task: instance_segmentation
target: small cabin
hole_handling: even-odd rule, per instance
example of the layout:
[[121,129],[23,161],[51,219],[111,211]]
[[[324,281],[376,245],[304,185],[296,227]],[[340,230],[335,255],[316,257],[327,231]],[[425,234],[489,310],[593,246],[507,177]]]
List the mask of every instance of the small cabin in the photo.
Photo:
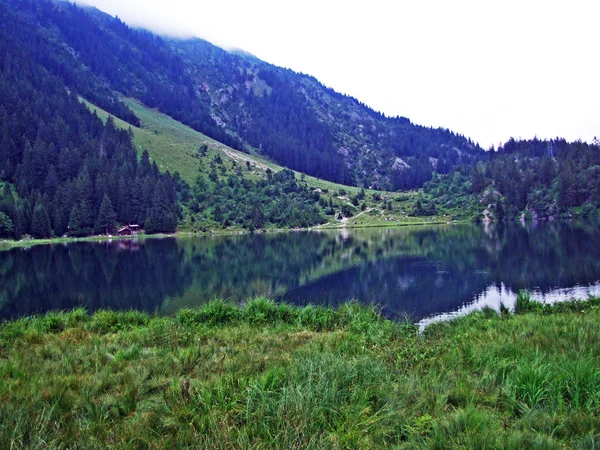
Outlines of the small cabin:
[[134,236],[138,234],[139,232],[139,225],[134,224],[130,224],[123,227],[118,230],[118,236]]

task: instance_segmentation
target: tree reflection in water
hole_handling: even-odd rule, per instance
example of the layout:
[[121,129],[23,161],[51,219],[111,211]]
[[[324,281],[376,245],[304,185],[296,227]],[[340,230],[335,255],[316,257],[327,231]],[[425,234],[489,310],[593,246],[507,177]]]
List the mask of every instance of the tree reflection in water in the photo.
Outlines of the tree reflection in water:
[[29,249],[13,249],[0,252],[0,317],[9,318],[45,311],[85,306],[90,312],[99,308],[139,309],[170,314],[184,306],[196,306],[215,297],[239,302],[261,295],[299,304],[316,303],[334,305],[349,299],[382,304],[385,312],[394,316],[407,314],[415,319],[456,310],[474,301],[486,304],[500,288],[511,295],[521,289],[531,289],[561,297],[556,288],[586,287],[600,281],[600,230],[595,223],[555,223],[524,226],[516,224],[498,226],[460,225],[269,234],[158,239],[142,241],[117,241],[110,243],[82,243],[36,246]]

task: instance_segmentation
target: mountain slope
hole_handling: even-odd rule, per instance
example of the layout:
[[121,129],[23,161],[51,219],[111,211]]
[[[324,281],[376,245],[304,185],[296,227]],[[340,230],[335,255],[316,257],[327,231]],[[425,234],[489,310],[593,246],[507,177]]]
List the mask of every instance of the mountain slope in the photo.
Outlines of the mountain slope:
[[511,139],[495,152],[490,152],[488,160],[481,161],[475,166],[465,167],[450,176],[437,177],[425,185],[424,190],[435,198],[439,204],[449,209],[458,207],[483,220],[530,219],[546,219],[580,217],[598,217],[600,205],[600,147],[597,142],[590,144],[581,141],[569,142],[563,139],[542,140],[517,140]]
[[[372,110],[352,97],[342,95],[323,85],[313,77],[277,67],[243,54],[226,52],[200,39],[170,40],[170,44],[191,68],[197,91],[204,91],[210,96],[213,118],[281,164],[303,172],[344,183],[391,189],[407,189],[420,186],[431,177],[431,172],[446,173],[458,165],[475,161],[483,155],[482,150],[470,141],[447,130],[420,127],[401,117],[389,118]],[[336,164],[342,160],[342,167]]]
[[387,118],[353,99],[327,88],[312,77],[276,67],[239,52],[230,53],[199,39],[183,41],[165,40],[145,31],[132,29],[119,20],[94,9],[82,9],[67,3],[54,3],[44,0],[0,0],[9,13],[2,25],[26,30],[28,43],[36,60],[78,94],[134,125],[138,125],[138,119],[119,99],[120,94],[138,99],[148,106],[153,107],[221,142],[240,150],[257,151],[287,167],[329,180],[346,184],[397,190],[418,187],[431,178],[431,172],[446,173],[458,165],[473,162],[481,157],[483,151],[468,140],[446,130],[416,126],[405,118]]
[[[115,119],[115,126],[125,130],[131,128],[134,144],[140,154],[145,150],[161,170],[175,174],[176,179],[181,175],[181,180],[195,186],[198,177],[205,181],[215,172],[220,183],[231,187],[239,178],[245,182],[268,181],[269,171],[276,173],[285,169],[257,155],[245,153],[224,145],[182,124],[154,109],[149,109],[134,99],[122,99],[140,119],[141,127],[133,127],[119,119]],[[300,186],[304,186],[319,198],[318,202],[324,212],[329,212],[326,227],[428,223],[449,220],[441,210],[428,215],[414,214],[416,202],[431,201],[417,192],[398,194],[347,186],[296,173]],[[182,229],[196,229],[195,223],[204,216],[210,216],[210,207],[221,202],[222,196],[218,194],[210,197],[209,206],[195,212],[185,209]],[[85,102],[90,109],[106,122],[110,114],[90,103]],[[272,201],[277,202],[279,195],[272,195]],[[204,192],[211,191],[206,186]]]

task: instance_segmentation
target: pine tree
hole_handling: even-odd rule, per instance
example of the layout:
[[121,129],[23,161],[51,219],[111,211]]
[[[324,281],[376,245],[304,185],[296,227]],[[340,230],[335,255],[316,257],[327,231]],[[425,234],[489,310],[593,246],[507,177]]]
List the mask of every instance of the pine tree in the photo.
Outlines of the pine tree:
[[164,185],[159,181],[156,185],[151,208],[145,222],[145,232],[150,234],[153,233],[170,233],[176,230],[177,221],[170,207],[170,205]]
[[14,232],[14,225],[12,221],[9,216],[2,212],[0,212],[0,237],[4,238],[8,237],[12,237],[12,236]]
[[96,223],[96,233],[100,233],[104,232],[107,236],[110,230],[114,228],[116,224],[116,215],[113,208],[112,204],[108,196],[104,194]]
[[52,234],[50,219],[47,212],[45,208],[41,202],[36,202],[32,218],[31,229],[32,235],[36,238],[50,238]]
[[74,205],[71,211],[68,225],[69,235],[74,237],[81,236],[81,217],[78,206]]

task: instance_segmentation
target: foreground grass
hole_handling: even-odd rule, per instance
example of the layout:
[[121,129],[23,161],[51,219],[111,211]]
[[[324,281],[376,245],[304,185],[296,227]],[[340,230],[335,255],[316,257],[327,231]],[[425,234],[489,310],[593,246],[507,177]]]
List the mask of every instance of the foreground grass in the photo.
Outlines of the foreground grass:
[[374,309],[346,303],[337,310],[318,307],[297,308],[258,298],[241,309],[218,300],[196,310],[181,310],[175,318],[156,317],[137,312],[53,313],[0,325],[0,440],[3,448],[355,448],[596,448],[600,443],[600,299],[552,308],[541,308],[521,297],[517,314],[482,312],[448,323],[432,325],[420,336],[414,325],[385,320]]

